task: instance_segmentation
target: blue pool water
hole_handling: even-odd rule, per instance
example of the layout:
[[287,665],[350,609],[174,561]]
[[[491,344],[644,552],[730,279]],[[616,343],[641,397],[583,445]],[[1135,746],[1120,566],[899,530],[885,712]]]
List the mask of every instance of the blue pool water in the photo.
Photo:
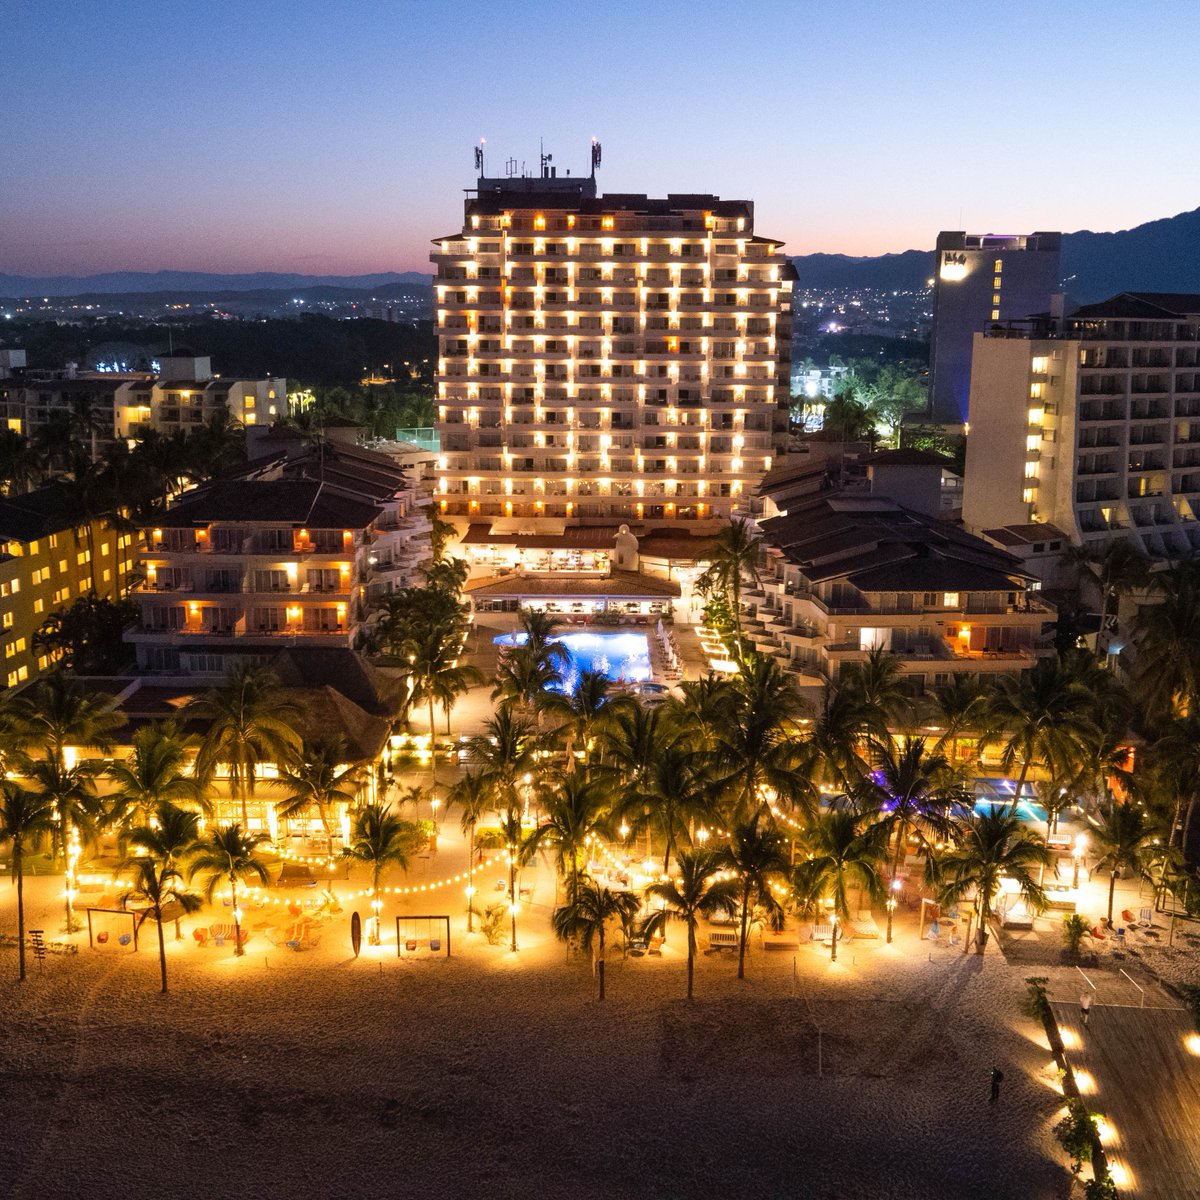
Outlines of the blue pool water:
[[[573,693],[582,671],[601,672],[614,682],[633,682],[649,680],[651,668],[647,634],[630,632],[560,633],[551,640],[564,646],[568,656],[568,662],[559,668],[563,682],[552,690]],[[497,645],[510,646],[524,644],[526,634],[504,634],[493,639]]]
[[[976,797],[975,810],[981,814],[989,813],[1000,807],[1008,808],[1012,803],[1016,789],[1014,781],[1008,779],[978,778],[974,781]],[[1044,824],[1048,814],[1043,806],[1035,802],[1036,793],[1031,783],[1026,783],[1016,807],[1016,814],[1023,822]]]

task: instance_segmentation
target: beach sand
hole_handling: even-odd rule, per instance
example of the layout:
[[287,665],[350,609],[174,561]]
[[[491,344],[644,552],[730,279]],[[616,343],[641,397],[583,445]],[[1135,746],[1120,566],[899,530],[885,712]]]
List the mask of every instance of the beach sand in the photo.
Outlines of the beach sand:
[[[699,958],[696,1001],[686,1003],[683,930],[673,929],[663,958],[628,959],[609,950],[608,1000],[596,1002],[589,960],[567,954],[548,934],[549,906],[536,903],[521,918],[519,953],[462,934],[463,916],[454,915],[454,958],[397,959],[393,924],[387,945],[350,956],[348,911],[330,922],[317,949],[300,954],[252,937],[246,958],[188,940],[170,945],[171,993],[161,997],[153,927],[134,956],[81,949],[77,956],[51,956],[18,986],[15,949],[0,949],[0,1192],[16,1197],[326,1197],[740,1197],[1049,1198],[1069,1195],[1070,1177],[1051,1132],[1061,1100],[1040,1029],[1020,1012],[1024,977],[993,950],[982,960],[949,947],[928,949],[905,913],[896,946],[847,942],[832,966],[826,948],[751,952],[743,983],[731,953]],[[60,880],[30,880],[31,915],[51,930]],[[12,888],[0,887],[0,933],[14,926]],[[1006,1072],[999,1105],[986,1103],[991,1065]],[[534,899],[553,887],[543,866]]]

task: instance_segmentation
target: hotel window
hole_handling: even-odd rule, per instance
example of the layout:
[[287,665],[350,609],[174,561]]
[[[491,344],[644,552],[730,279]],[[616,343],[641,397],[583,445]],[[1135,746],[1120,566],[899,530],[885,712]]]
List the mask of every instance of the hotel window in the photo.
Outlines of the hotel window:
[[1000,318],[1000,313],[998,308],[994,308],[991,313],[991,321],[998,321]]
[[959,607],[960,599],[959,593],[955,592],[945,592],[943,595],[943,606],[947,608],[955,608]]
[[992,304],[997,307],[1000,303],[1000,297],[998,293],[993,295]]
[[997,258],[994,262],[994,273],[998,275],[1002,273],[1002,259]]
[[11,628],[13,625],[14,619],[12,611],[6,611],[3,615],[3,628]]
[[994,289],[1000,289],[1001,285],[1001,278],[998,274],[993,281],[993,285]]

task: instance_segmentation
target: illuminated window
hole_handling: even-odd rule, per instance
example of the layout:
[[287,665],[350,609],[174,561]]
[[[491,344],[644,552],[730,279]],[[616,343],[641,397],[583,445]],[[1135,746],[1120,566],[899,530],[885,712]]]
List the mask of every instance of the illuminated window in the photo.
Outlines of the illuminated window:
[[994,273],[998,275],[1002,273],[1002,266],[1003,264],[1002,259],[997,258],[994,262]]
[[998,306],[1000,303],[1000,298],[999,294],[994,294],[992,302],[993,304]]
[[998,308],[994,308],[991,313],[991,320],[996,321],[1000,320],[1000,313]]
[[943,595],[943,607],[950,608],[955,608],[959,607],[960,601],[959,593],[955,592],[945,592]]
[[535,214],[534,222],[533,222],[535,230],[546,230],[546,220],[543,214]]
[[998,274],[993,281],[993,285],[994,289],[1000,289],[1001,285],[1001,278]]
[[1022,497],[1023,502],[1028,503],[1034,503],[1036,496],[1036,488],[1032,487],[1028,487],[1023,490]]
[[615,226],[615,222],[613,216],[604,216],[601,220],[601,228],[604,230],[613,230]]

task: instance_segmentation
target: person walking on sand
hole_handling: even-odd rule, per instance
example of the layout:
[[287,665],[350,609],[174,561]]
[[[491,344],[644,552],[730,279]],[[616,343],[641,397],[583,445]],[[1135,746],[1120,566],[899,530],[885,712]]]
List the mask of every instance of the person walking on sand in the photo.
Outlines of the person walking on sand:
[[1000,1085],[1004,1078],[1003,1072],[997,1067],[992,1067],[990,1074],[990,1092],[989,1103],[995,1104],[999,1100]]
[[1082,1016],[1082,1023],[1085,1028],[1088,1027],[1090,1010],[1092,999],[1091,992],[1086,991],[1081,994],[1080,1001]]

